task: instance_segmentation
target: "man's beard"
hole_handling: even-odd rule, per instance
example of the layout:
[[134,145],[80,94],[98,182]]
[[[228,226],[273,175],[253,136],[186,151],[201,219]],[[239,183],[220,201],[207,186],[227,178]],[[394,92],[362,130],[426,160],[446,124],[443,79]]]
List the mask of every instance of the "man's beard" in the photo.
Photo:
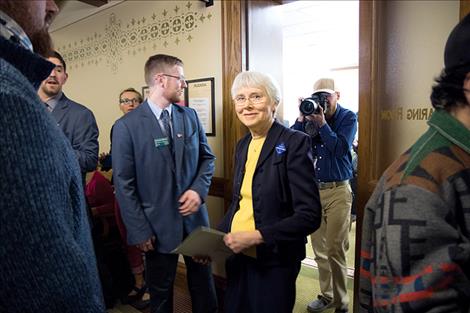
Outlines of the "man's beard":
[[176,93],[172,95],[169,100],[170,100],[171,103],[178,103],[182,101],[183,99],[184,101],[184,99],[183,95],[178,94],[180,93]]
[[37,32],[36,32],[32,35],[30,39],[32,43],[35,54],[36,53],[46,58],[50,56],[52,54],[53,48],[52,39],[50,35],[49,34],[47,29],[43,29]]
[[46,83],[43,82],[40,87],[41,91],[48,97],[54,97],[58,95],[60,93],[61,89],[61,88],[56,89],[58,90],[49,89]]

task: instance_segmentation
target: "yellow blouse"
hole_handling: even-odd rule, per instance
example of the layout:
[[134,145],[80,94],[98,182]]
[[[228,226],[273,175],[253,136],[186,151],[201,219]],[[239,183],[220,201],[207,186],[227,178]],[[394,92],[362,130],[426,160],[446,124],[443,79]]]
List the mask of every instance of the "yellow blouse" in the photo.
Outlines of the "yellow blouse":
[[[251,231],[256,230],[253,212],[252,191],[252,182],[257,163],[266,137],[262,137],[260,138],[252,139],[248,148],[248,153],[245,165],[245,173],[240,191],[241,199],[239,203],[240,208],[235,214],[231,226],[231,232],[244,231]],[[253,256],[254,249],[252,251],[245,253]]]

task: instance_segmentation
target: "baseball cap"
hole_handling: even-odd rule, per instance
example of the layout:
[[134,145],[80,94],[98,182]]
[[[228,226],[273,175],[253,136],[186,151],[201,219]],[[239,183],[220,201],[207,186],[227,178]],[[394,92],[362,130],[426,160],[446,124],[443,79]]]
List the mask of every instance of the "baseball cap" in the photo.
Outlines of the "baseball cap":
[[335,83],[333,79],[329,78],[319,78],[314,84],[313,88],[314,90],[312,94],[314,94],[320,92],[324,92],[331,93],[329,94],[335,93],[336,89],[335,88]]
[[461,67],[470,67],[470,14],[468,14],[456,25],[450,34],[447,40],[444,52],[444,62],[446,70],[454,70]]

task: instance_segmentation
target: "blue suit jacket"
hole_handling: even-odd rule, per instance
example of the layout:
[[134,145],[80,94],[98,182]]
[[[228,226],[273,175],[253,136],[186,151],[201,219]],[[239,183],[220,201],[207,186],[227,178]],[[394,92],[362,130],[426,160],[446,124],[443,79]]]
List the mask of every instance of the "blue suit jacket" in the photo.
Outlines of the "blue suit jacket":
[[[321,205],[317,186],[314,178],[315,174],[309,137],[303,133],[288,129],[275,121],[267,135],[258,160],[252,182],[252,196],[255,226],[262,234],[265,243],[257,246],[257,261],[266,265],[275,265],[299,262],[305,257],[305,250],[306,236],[319,228],[321,221]],[[219,229],[225,232],[230,232],[233,217],[239,208],[241,186],[244,178],[248,149],[252,136],[248,134],[238,142],[235,154],[235,164],[232,203],[229,210],[219,225]]]
[[[184,236],[199,226],[209,226],[207,210],[204,201],[207,195],[214,169],[214,162],[215,158],[207,142],[206,136],[195,111],[190,108],[173,105],[172,116],[174,154],[174,160],[168,145],[159,144],[157,140],[165,137],[156,118],[152,112],[147,100],[136,109],[120,118],[113,127],[112,143],[112,156],[113,177],[116,190],[116,194],[121,210],[122,217],[128,231],[128,243],[132,245],[144,242],[152,236],[156,236],[155,248],[162,253],[169,253],[180,244]],[[196,191],[200,196],[203,203],[197,212],[188,216],[184,217],[178,211],[179,204],[178,199],[188,189]]]
[[98,153],[99,149],[98,140],[99,133],[95,118],[92,112],[84,106],[69,99],[63,94],[51,114],[57,122],[58,125],[69,140],[79,162],[80,168],[82,173],[90,172],[95,170],[98,162]]

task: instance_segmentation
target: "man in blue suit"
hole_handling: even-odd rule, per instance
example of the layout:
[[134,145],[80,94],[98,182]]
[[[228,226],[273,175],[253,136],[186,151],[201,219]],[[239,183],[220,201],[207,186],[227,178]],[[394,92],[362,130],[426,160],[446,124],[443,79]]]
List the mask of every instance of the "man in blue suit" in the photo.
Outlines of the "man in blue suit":
[[56,122],[70,142],[79,162],[83,183],[86,172],[94,171],[97,167],[99,146],[98,143],[98,128],[93,113],[86,107],[67,98],[61,89],[66,82],[68,77],[66,70],[66,63],[58,52],[54,51],[49,55],[48,60],[56,65],[48,77],[42,82],[38,92],[39,97],[44,103]]
[[[214,158],[195,110],[174,104],[182,100],[184,88],[187,87],[183,71],[183,62],[174,56],[159,54],[149,58],[145,65],[145,79],[150,91],[148,99],[137,108],[124,116],[115,123],[112,136],[113,174],[117,197],[128,233],[128,243],[136,245],[146,253],[147,281],[151,298],[151,313],[173,312],[173,287],[178,259],[178,254],[170,254],[196,227],[209,225],[208,215],[204,200],[207,195],[214,169]],[[185,257],[189,289],[191,295],[193,312],[217,312],[217,307],[215,289],[210,266],[196,263],[189,257]]]

